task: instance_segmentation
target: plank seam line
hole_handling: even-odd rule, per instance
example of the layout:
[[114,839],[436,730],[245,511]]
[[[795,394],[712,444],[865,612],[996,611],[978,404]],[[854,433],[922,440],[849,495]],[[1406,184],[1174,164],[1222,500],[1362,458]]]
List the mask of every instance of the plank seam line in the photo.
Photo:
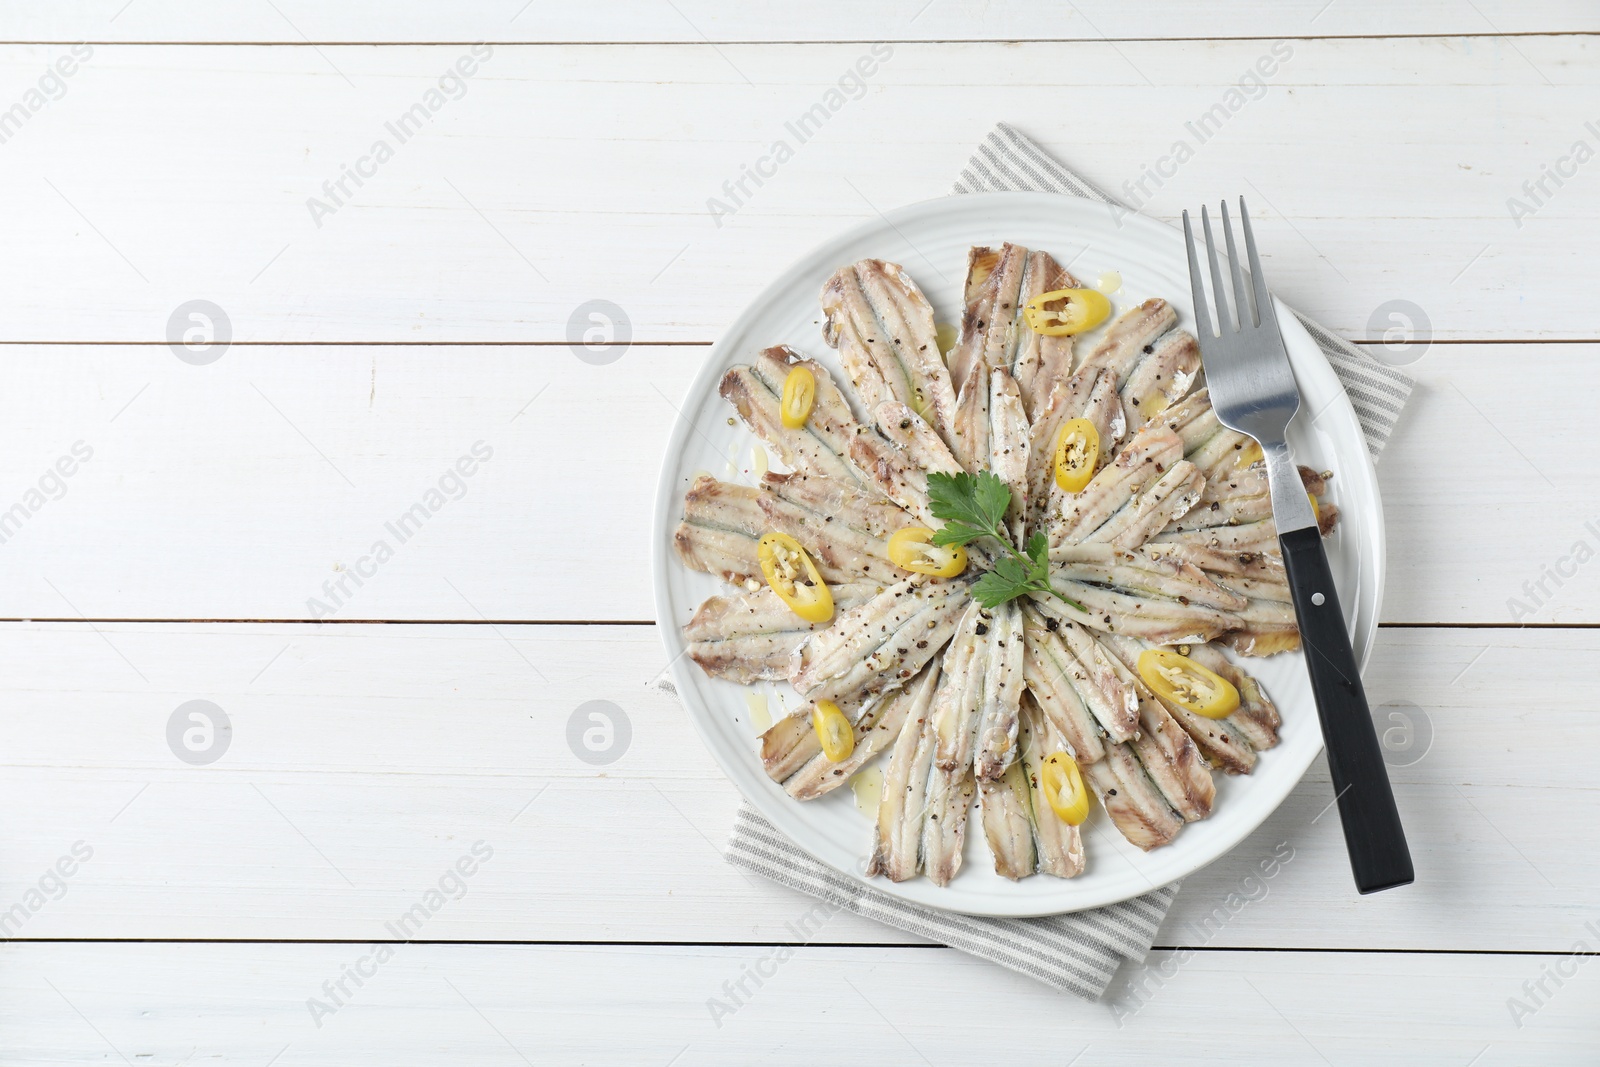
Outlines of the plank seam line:
[[280,624],[308,626],[334,625],[459,626],[612,626],[648,627],[657,625],[655,620],[643,619],[609,620],[575,619],[346,619],[261,618],[253,619],[213,618],[88,618],[75,617],[0,617],[0,623],[79,623],[87,625],[104,624],[151,624],[174,625],[190,624],[219,625]]
[[[375,347],[409,348],[428,347],[536,347],[569,348],[571,342],[555,340],[231,340],[230,347],[294,348]],[[1600,343],[1600,337],[1574,337],[1570,338],[1432,338],[1428,344],[1442,346],[1499,345],[1587,345]],[[56,340],[0,339],[0,347],[128,347],[169,348],[170,342],[163,340]],[[711,347],[717,342],[713,340],[633,340],[623,347]],[[1384,341],[1346,338],[1358,346],[1381,346]]]
[[[83,625],[112,624],[149,625],[242,625],[261,624],[311,626],[391,625],[396,626],[589,626],[650,627],[658,625],[654,619],[616,619],[604,620],[582,619],[367,619],[241,618],[151,618],[147,617],[89,618],[75,617],[0,617],[0,624],[78,624]],[[1600,629],[1600,622],[1580,623],[1433,622],[1379,622],[1380,629],[1455,629],[1538,630],[1555,631]]]
[[418,47],[465,47],[486,42],[497,47],[555,48],[560,47],[703,47],[710,45],[818,47],[883,43],[895,45],[1026,44],[1081,44],[1245,42],[1285,40],[1300,41],[1476,39],[1547,37],[1551,38],[1600,36],[1600,30],[1569,29],[1498,32],[1383,34],[1299,34],[1165,37],[962,38],[901,39],[891,38],[814,40],[806,39],[718,39],[522,41],[507,40],[362,41],[358,40],[194,41],[170,40],[0,40],[0,46],[62,46],[85,43],[93,46],[162,47],[280,47],[301,48],[338,47],[397,48]]
[[[305,939],[244,938],[89,938],[19,937],[0,940],[0,943],[133,945],[138,944],[202,945],[424,945],[446,947],[608,947],[631,948],[758,948],[797,947],[790,941],[561,940],[418,939],[414,940],[339,938]],[[1155,944],[1151,951],[1181,951],[1223,953],[1269,953],[1494,956],[1532,956],[1537,957],[1600,956],[1600,952],[1573,952],[1569,950],[1461,949],[1272,946],[1200,946]],[[844,942],[811,942],[798,947],[840,949],[932,950],[958,951],[948,946],[928,943]]]

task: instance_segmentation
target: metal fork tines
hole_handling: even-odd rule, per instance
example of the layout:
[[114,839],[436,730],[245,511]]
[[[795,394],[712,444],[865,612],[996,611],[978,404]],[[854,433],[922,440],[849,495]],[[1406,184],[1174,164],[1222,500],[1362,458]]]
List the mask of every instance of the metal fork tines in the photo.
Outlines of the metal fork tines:
[[1316,521],[1285,442],[1287,428],[1301,401],[1279,328],[1276,310],[1264,279],[1245,202],[1240,197],[1239,206],[1250,275],[1248,287],[1239,258],[1226,202],[1221,205],[1222,223],[1233,287],[1233,310],[1229,305],[1208,210],[1201,208],[1216,314],[1215,329],[1205,293],[1189,212],[1183,214],[1198,339],[1213,408],[1223,425],[1253,437],[1261,446],[1266,459],[1273,506],[1280,534],[1315,525]]

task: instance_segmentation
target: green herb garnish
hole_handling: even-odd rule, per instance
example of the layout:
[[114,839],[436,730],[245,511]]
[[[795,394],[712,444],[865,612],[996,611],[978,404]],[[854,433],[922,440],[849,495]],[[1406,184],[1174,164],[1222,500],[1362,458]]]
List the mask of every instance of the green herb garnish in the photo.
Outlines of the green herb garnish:
[[1008,485],[990,471],[980,471],[977,475],[933,473],[927,475],[927,488],[933,516],[945,521],[945,526],[933,534],[933,543],[940,546],[965,545],[984,537],[995,539],[1006,552],[973,586],[973,594],[985,608],[991,608],[1034,592],[1051,594],[1081,612],[1086,608],[1055,590],[1049,581],[1048,540],[1043,533],[1035,533],[1028,541],[1025,554],[1013,545],[1004,527],[1004,517],[1013,497]]

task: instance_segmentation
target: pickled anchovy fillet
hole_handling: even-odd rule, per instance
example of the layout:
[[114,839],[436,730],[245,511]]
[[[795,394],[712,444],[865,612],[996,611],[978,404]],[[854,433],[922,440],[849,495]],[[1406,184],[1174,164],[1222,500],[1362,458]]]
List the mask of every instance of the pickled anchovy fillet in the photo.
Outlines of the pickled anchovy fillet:
[[975,779],[971,768],[946,770],[935,765],[930,772],[927,791],[927,816],[923,826],[922,847],[924,870],[927,877],[937,885],[946,885],[958,872],[962,863],[966,827],[975,791]]
[[983,467],[989,455],[989,411],[993,369],[986,364],[978,364],[968,375],[958,395],[950,436],[951,451],[963,469],[974,473]]
[[1252,599],[1237,613],[1242,623],[1223,638],[1225,644],[1244,655],[1258,657],[1300,648],[1300,637],[1292,603]]
[[1277,731],[1282,722],[1274,703],[1266,696],[1257,679],[1232,662],[1217,648],[1208,645],[1193,647],[1187,654],[1199,663],[1231,682],[1240,693],[1241,705],[1228,719],[1258,752],[1276,746],[1279,739]]
[[879,425],[887,427],[886,434],[870,433],[860,435],[851,444],[851,460],[863,471],[876,488],[926,527],[938,529],[943,523],[933,516],[927,493],[927,474],[931,472],[958,473],[963,469],[948,450],[937,451],[925,432],[928,428],[910,409],[892,402],[881,406]]
[[1056,384],[1041,410],[1037,409],[1029,433],[1028,472],[1029,530],[1047,530],[1050,516],[1061,514],[1067,496],[1054,481],[1055,455],[1061,432],[1066,423],[1077,418],[1086,418],[1096,427],[1100,445],[1097,468],[1114,452],[1126,423],[1112,375],[1100,368],[1087,368]]
[[[1202,755],[1214,765],[1231,774],[1249,774],[1257,761],[1257,749],[1250,738],[1261,735],[1242,720],[1235,722],[1233,716],[1218,720],[1200,716],[1175,702],[1156,696],[1156,698],[1172,717],[1191,737]],[[1101,638],[1103,645],[1114,652],[1130,671],[1137,671],[1137,659],[1143,651],[1154,646],[1136,639],[1113,636]],[[1189,654],[1199,662],[1193,650],[1210,646],[1193,646]]]
[[1102,758],[1105,753],[1104,730],[1085,701],[1078,684],[1088,673],[1055,632],[1062,624],[1046,618],[1030,607],[1024,607],[1024,630],[1025,642],[1024,675],[1028,693],[1079,762],[1086,765]]
[[1032,804],[1025,770],[1020,762],[1013,762],[1003,775],[991,780],[977,780],[981,823],[993,857],[996,872],[1009,879],[1016,880],[1033,875],[1037,865],[1037,854],[1034,836]]
[[1172,330],[1141,350],[1142,357],[1135,362],[1120,392],[1130,432],[1138,430],[1183,398],[1196,383],[1201,366],[1198,342],[1193,336],[1183,330]]
[[684,522],[674,531],[674,548],[681,562],[691,569],[713,574],[736,584],[761,580],[757,556],[757,539],[752,535]]
[[916,575],[886,588],[871,599],[841,614],[836,612],[832,625],[813,634],[797,651],[791,667],[790,680],[803,695],[818,687],[822,680],[838,676],[859,660],[871,654],[937,597],[949,596],[949,586],[932,584]]
[[[820,782],[825,761],[813,720],[818,701],[812,700],[776,721],[761,734],[759,753],[763,768],[772,780],[788,787],[792,782],[795,790],[819,795],[834,787]],[[865,759],[876,755],[892,740],[893,726],[887,728],[881,737],[877,728],[888,719],[897,718],[904,709],[897,702],[904,692],[896,688],[867,697],[854,711],[852,726],[858,743],[872,746]],[[800,795],[797,799],[812,799]]]
[[[718,393],[731,403],[746,426],[775,450],[784,465],[810,475],[851,486],[871,494],[874,489],[848,459],[849,442],[864,430],[826,369],[784,345],[766,349],[750,365],[733,367],[724,375]],[[796,366],[810,371],[816,380],[816,394],[811,412],[803,426],[789,429],[782,424],[780,405],[785,379]]]
[[1028,478],[1029,454],[1029,426],[1017,385],[1008,372],[996,369],[991,376],[988,443],[989,451],[987,469],[1007,484],[1011,491],[1011,499],[1006,516],[1006,525],[1014,544],[1020,546],[1026,544],[1028,528],[1027,519],[1030,507],[1030,488]]
[[875,759],[895,742],[909,718],[925,718],[940,673],[937,663],[929,663],[915,679],[903,689],[890,694],[855,724],[856,741],[850,756],[840,762],[832,762],[819,751],[783,783],[786,793],[798,800],[814,799],[846,783],[854,773]]
[[1257,577],[1283,574],[1275,524],[1270,517],[1254,522],[1232,525],[1165,530],[1153,537],[1143,548],[1153,556],[1184,559],[1206,570],[1222,574],[1237,574]]
[[1164,299],[1152,298],[1122,315],[1110,325],[1102,339],[1084,359],[1080,366],[1104,367],[1114,373],[1119,393],[1124,389],[1133,372],[1157,340],[1177,325],[1177,313]]
[[1146,851],[1171,843],[1182,828],[1184,822],[1171,808],[1165,798],[1152,781],[1129,745],[1121,744],[1110,747],[1105,758],[1082,769],[1086,782],[1096,789],[1105,810],[1111,821],[1129,842]]
[[1141,550],[1152,558],[1191,565],[1205,571],[1214,581],[1232,588],[1233,577],[1282,585],[1286,580],[1286,572],[1275,540],[1254,544],[1223,545],[1220,538],[1209,537],[1216,530],[1205,530],[1206,536],[1192,540],[1178,538],[1168,541],[1165,533],[1142,546]]
[[1081,605],[1082,611],[1056,598],[1040,594],[1030,594],[1035,608],[1043,614],[1064,623],[1077,623],[1099,631],[1142,637],[1158,644],[1202,643],[1245,626],[1242,616],[1201,605],[1136,593],[1125,593],[1101,585],[1069,580],[1052,573],[1051,585],[1057,592]]
[[1269,489],[1264,465],[1219,472],[1207,480],[1202,494],[1194,509],[1185,515],[1176,518],[1168,528],[1172,532],[1245,524],[1270,518],[1272,514]]
[[[702,603],[683,629],[688,654],[707,674],[740,684],[786,679],[793,653],[808,635],[830,624],[807,622],[795,614],[770,588],[763,587],[756,590],[713,596]],[[831,588],[837,613],[848,611],[875,595],[880,588],[874,584],[841,584]]]
[[[752,487],[719,481],[704,475],[696,479],[685,495],[684,519],[674,532],[674,547],[681,561],[692,569],[709,572],[736,584],[764,581],[758,558],[759,537],[776,528],[770,508],[762,505],[771,495]],[[784,528],[807,550],[824,581],[830,585],[896,578],[896,571],[874,555],[834,549],[834,540],[821,528],[794,522]]]
[[978,367],[1003,368],[1016,380],[1025,411],[1031,418],[1043,405],[1054,382],[1069,376],[1074,368],[1073,337],[1038,335],[1027,323],[1023,308],[1031,299],[1045,292],[1082,286],[1048,254],[1008,243],[999,248],[973,247],[969,253],[960,336],[948,359],[957,396]]
[[1241,597],[1244,602],[1242,606],[1247,606],[1252,602],[1270,602],[1292,606],[1292,594],[1286,580],[1282,580],[1278,577],[1251,577],[1243,575],[1218,574],[1215,580],[1220,587],[1224,587]]
[[975,733],[980,719],[986,661],[983,637],[989,630],[991,618],[985,609],[975,600],[968,604],[958,622],[945,662],[945,678],[936,694],[931,712],[937,746],[935,759],[940,767],[949,770],[971,765]]
[[[1252,524],[1272,517],[1270,494],[1265,465],[1259,462],[1249,466],[1223,465],[1208,477],[1198,503],[1191,512],[1174,520],[1164,532],[1174,533]],[[1300,466],[1298,470],[1308,493],[1316,497],[1326,491],[1326,479],[1308,467]],[[1331,532],[1334,525],[1328,514],[1333,505],[1319,504],[1319,515],[1324,536]]]
[[1029,791],[1037,871],[1057,877],[1070,878],[1082,873],[1085,867],[1085,855],[1079,827],[1062,821],[1055,813],[1044,796],[1041,774],[1042,762],[1054,753],[1065,751],[1066,743],[1037,704],[1025,695],[1022,706],[1021,725],[1022,768]]
[[[1208,389],[1203,384],[1160,413],[1151,421],[1177,433],[1183,443],[1184,455],[1209,475],[1209,464],[1197,459],[1197,452],[1204,447],[1220,432],[1224,430],[1211,407]],[[1247,442],[1248,438],[1231,431],[1225,431]]]
[[968,584],[960,581],[907,581],[889,589],[840,617],[830,629],[812,634],[793,653],[789,682],[807,700],[833,699],[847,715],[877,694],[905,685],[942,649],[954,631],[957,618],[969,602]]
[[963,468],[959,459],[928,423],[905,405],[898,402],[889,402],[879,406],[877,414],[883,435],[903,452],[907,460],[921,470],[923,474],[934,472],[959,473]]
[[[884,783],[874,831],[874,841],[867,867],[868,875],[881,874],[896,882],[905,881],[921,873],[923,869],[922,840],[929,808],[927,795],[934,764],[936,741],[931,712],[925,711],[920,715],[908,715],[895,740],[884,776]],[[943,672],[935,671],[940,677],[935,689],[943,687]]]
[[782,501],[833,520],[824,523],[831,532],[837,522],[852,530],[883,540],[912,520],[905,510],[875,492],[864,492],[826,480],[796,472],[785,474],[770,472],[762,477],[761,487]]
[[787,780],[821,752],[821,746],[812,723],[812,715],[816,705],[812,702],[774,722],[760,737],[759,755],[764,770],[773,781],[781,783]]
[[1124,685],[1136,695],[1139,730],[1129,743],[1132,752],[1174,813],[1187,822],[1204,818],[1210,814],[1215,795],[1214,783],[1194,741],[1182,728],[1144,682],[1112,652],[1103,646],[1108,664]]
[[1096,531],[1126,507],[1146,488],[1158,482],[1167,471],[1183,461],[1181,441],[1174,432],[1154,425],[1134,436],[1112,462],[1100,470],[1082,491],[1074,495],[1062,515],[1051,520],[1050,537],[1052,550],[1067,543],[1089,540]]
[[1249,590],[1241,587],[1238,579],[1215,580],[1200,568],[1180,559],[1155,556],[1142,548],[1131,550],[1114,550],[1103,560],[1055,563],[1052,567],[1051,576],[1078,582],[1097,583],[1134,594],[1142,594],[1229,611],[1241,609],[1249,602]]
[[824,286],[820,300],[825,317],[824,340],[838,352],[865,411],[874,414],[884,402],[899,401],[918,413],[941,435],[948,429],[955,407],[955,390],[936,342],[932,308],[923,293],[899,265],[868,258],[837,271]]
[[1186,822],[1205,818],[1210,814],[1215,798],[1215,786],[1208,768],[1201,757],[1197,745],[1161,704],[1148,695],[1141,698],[1141,733],[1132,746],[1147,773],[1160,790],[1171,808]]
[[[764,478],[763,491],[758,493],[756,501],[766,521],[765,530],[789,534],[803,546],[822,572],[861,576],[887,585],[901,580],[906,572],[890,563],[887,539],[853,523],[868,520],[851,503],[840,500],[838,510],[816,510],[811,501],[786,492],[776,492],[770,487],[775,485],[785,489],[795,480],[795,475],[768,475]],[[910,525],[910,517],[894,507],[904,518],[904,524]]]
[[1100,646],[1092,633],[1080,626],[1069,623],[1061,626],[1055,631],[1063,646],[1072,656],[1079,669],[1068,673],[1083,700],[1111,740],[1119,742],[1129,740],[1137,734],[1139,709],[1136,689],[1118,668],[1115,659]]
[[1021,606],[1014,601],[994,608],[988,634],[983,636],[986,643],[983,688],[977,727],[977,745],[974,765],[977,778],[981,781],[996,780],[1016,763],[1019,707],[1024,683],[1024,645]]
[[1174,465],[1132,496],[1097,529],[1083,537],[1082,543],[1106,542],[1123,549],[1137,548],[1193,508],[1201,497],[1204,481],[1197,468],[1183,460],[1178,460]]

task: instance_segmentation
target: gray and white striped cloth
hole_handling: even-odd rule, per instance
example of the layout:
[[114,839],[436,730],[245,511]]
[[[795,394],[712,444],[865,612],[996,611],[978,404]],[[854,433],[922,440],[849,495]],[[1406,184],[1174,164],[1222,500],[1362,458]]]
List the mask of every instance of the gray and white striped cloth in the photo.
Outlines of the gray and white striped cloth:
[[[729,862],[823,901],[827,905],[866,917],[1007,967],[1054,988],[1092,1000],[1099,999],[1124,959],[1142,963],[1179,888],[1176,883],[1119,904],[1065,915],[1025,919],[1002,919],[962,915],[912,905],[822,864],[781,835],[746,803],[737,813],[726,856]],[[1004,122],[986,137],[954,185],[954,193],[1028,190],[1056,192],[1112,204],[1117,202],[1065,167]],[[1406,374],[1379,363],[1309,319],[1299,316],[1343,383],[1357,413],[1374,459],[1379,456],[1414,384]]]

